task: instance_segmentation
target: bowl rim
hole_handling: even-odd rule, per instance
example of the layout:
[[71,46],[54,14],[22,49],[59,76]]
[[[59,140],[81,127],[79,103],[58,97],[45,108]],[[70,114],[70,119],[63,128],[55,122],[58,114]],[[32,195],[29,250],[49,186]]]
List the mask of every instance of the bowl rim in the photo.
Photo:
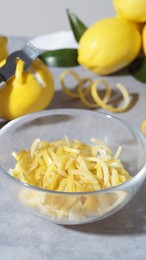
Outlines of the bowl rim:
[[[109,118],[119,122],[123,124],[131,131],[137,136],[143,145],[145,152],[146,150],[146,139],[142,133],[132,124],[116,116],[107,113],[88,110],[89,109],[71,109],[62,108],[60,109],[54,109],[46,110],[29,114],[20,117],[12,120],[0,129],[0,139],[4,133],[12,126],[16,124],[21,121],[33,118],[35,119],[44,116],[49,115],[53,115],[65,113],[76,115],[82,115],[83,113],[94,114],[95,116],[100,115],[98,116]],[[85,192],[66,192],[51,190],[46,189],[31,185],[24,182],[18,179],[17,179],[11,175],[0,165],[0,171],[14,182],[15,182],[19,185],[32,190],[58,195],[87,195],[94,194],[92,195],[104,193],[106,192],[109,193],[116,191],[120,191],[124,189],[128,188],[138,182],[138,181],[142,176],[146,179],[146,159],[145,162],[142,168],[137,174],[127,181],[119,185],[113,187],[100,190],[89,191]]]

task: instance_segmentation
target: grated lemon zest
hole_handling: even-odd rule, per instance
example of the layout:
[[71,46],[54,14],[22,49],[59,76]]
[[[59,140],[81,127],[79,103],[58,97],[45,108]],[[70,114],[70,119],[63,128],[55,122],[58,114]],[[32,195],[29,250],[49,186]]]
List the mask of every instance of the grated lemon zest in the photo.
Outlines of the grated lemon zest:
[[[128,180],[130,177],[129,173],[125,170],[123,165],[120,161],[119,157],[122,150],[120,146],[114,156],[112,151],[107,144],[95,138],[91,138],[93,145],[88,145],[78,140],[70,141],[66,135],[64,140],[59,140],[52,142],[41,141],[38,138],[34,141],[29,150],[23,149],[17,153],[13,151],[12,155],[16,161],[15,168],[9,171],[11,175],[20,180],[31,185],[43,188],[48,190],[52,190],[66,192],[85,192],[104,189],[118,185]],[[117,205],[117,201],[121,202],[120,197],[125,198],[123,194],[116,196],[107,194],[107,197],[99,195],[98,196],[92,195],[82,196],[63,196],[45,193],[25,188],[19,191],[19,198],[21,202],[31,207],[38,208],[44,214],[48,214],[53,217],[62,218],[68,218],[69,221],[76,220],[88,215],[97,214],[101,215],[103,213],[108,211],[103,206],[105,202],[105,207],[111,209],[112,205]],[[102,203],[99,197],[103,198]]]

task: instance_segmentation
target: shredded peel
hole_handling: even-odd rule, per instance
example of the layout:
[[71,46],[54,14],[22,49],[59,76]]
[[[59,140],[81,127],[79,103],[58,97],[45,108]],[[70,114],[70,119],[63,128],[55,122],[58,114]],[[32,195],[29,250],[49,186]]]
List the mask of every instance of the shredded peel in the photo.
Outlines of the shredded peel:
[[[14,169],[10,169],[9,173],[13,176],[28,184],[50,190],[66,192],[83,192],[94,191],[109,188],[120,184],[126,181],[131,177],[125,169],[119,158],[122,149],[120,146],[114,154],[107,144],[95,138],[91,138],[92,145],[86,144],[78,140],[70,141],[66,135],[64,140],[59,140],[52,142],[40,141],[40,139],[35,139],[29,150],[23,149],[17,153],[13,152],[12,155],[17,162]],[[122,191],[118,191],[106,194],[88,195],[72,195],[70,196],[50,194],[50,193],[32,190],[27,188],[24,188],[19,191],[19,200],[27,206],[39,209],[44,214],[48,214],[51,218],[55,218],[63,220],[67,219],[69,223],[79,221],[89,217],[96,217],[105,214],[110,210],[120,204],[126,197],[126,193]]]

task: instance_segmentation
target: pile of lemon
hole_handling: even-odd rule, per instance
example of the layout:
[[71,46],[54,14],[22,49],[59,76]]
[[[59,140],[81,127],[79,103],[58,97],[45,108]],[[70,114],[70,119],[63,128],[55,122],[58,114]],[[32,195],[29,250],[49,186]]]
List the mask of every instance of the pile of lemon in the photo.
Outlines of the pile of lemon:
[[116,11],[117,15],[116,17],[108,18],[98,21],[89,28],[85,32],[82,36],[79,43],[78,60],[80,64],[98,74],[104,75],[113,73],[123,68],[128,65],[138,56],[141,51],[146,57],[146,0],[113,0],[113,4]]

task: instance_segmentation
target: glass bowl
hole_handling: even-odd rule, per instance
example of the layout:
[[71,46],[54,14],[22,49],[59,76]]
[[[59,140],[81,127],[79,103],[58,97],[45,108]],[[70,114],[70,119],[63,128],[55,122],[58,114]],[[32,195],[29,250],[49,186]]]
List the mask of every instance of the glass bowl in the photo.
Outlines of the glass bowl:
[[[97,221],[107,217],[118,211],[132,199],[141,186],[146,176],[146,141],[143,135],[135,128],[129,124],[111,115],[86,110],[70,109],[57,109],[27,115],[10,122],[0,130],[0,180],[3,186],[14,200],[21,204],[24,208],[41,217],[56,223],[70,225],[87,223]],[[133,177],[124,183],[114,187],[102,190],[90,192],[82,192],[74,193],[46,190],[26,184],[16,179],[9,174],[9,169],[15,167],[15,161],[12,156],[12,152],[17,152],[24,148],[29,149],[31,145],[36,138],[40,138],[41,140],[52,141],[59,139],[64,139],[65,134],[72,140],[77,139],[86,143],[90,143],[91,136],[103,141],[115,152],[120,145],[123,149],[120,159],[126,169],[130,174]]]

